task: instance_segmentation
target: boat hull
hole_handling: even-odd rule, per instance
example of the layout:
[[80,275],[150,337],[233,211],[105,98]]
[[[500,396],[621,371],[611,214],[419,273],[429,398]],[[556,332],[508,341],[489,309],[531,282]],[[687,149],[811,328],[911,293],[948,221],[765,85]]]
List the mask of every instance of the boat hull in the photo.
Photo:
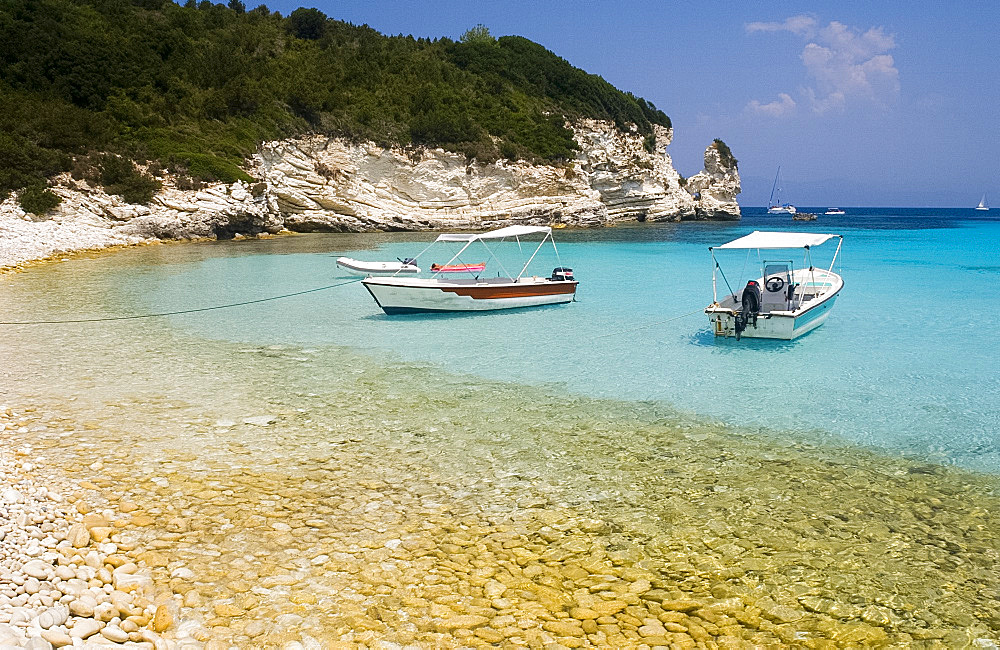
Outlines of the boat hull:
[[[774,313],[758,316],[756,324],[749,322],[741,334],[742,338],[756,338],[786,340],[792,340],[820,326],[828,317],[836,299],[836,294],[822,303],[798,315]],[[714,334],[719,337],[735,337],[735,312],[719,310],[715,312],[708,311]]]
[[456,312],[501,310],[567,303],[573,300],[578,282],[570,280],[550,280],[542,278],[524,278],[519,281],[482,281],[450,282],[424,279],[368,278],[362,282],[381,309],[388,314],[398,314],[428,312]]

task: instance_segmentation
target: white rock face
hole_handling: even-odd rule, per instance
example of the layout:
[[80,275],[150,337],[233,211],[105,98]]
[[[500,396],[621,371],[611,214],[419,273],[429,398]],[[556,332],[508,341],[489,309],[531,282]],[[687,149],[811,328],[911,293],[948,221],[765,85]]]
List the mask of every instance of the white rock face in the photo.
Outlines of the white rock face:
[[574,127],[575,138],[580,145],[580,151],[576,159],[575,170],[590,190],[595,191],[606,208],[609,222],[628,220],[657,221],[695,218],[697,205],[691,194],[681,188],[680,178],[665,150],[672,140],[672,130],[654,125],[654,152],[646,152],[643,136],[637,133],[623,133],[610,123],[593,120],[583,120]]
[[[343,231],[489,228],[516,223],[597,226],[624,220],[676,220],[700,218],[701,202],[683,187],[666,149],[673,131],[654,125],[654,153],[646,152],[643,136],[637,132],[622,132],[609,123],[584,119],[572,127],[581,150],[573,162],[560,166],[503,161],[488,165],[468,164],[463,156],[436,149],[417,154],[321,137],[266,143],[258,154],[259,168],[277,202],[287,228],[300,231],[325,230]],[[705,218],[740,218],[736,201],[720,201],[717,197],[733,191],[731,184],[719,189],[713,184],[736,179],[735,192],[740,190],[735,168],[719,175],[713,170],[706,176],[704,197],[711,195]]]
[[521,162],[500,161],[490,165],[468,165],[464,157],[438,149],[422,151],[414,161],[402,150],[382,149],[371,145],[352,145],[339,140],[315,137],[264,144],[260,152],[261,169],[270,190],[275,194],[287,228],[298,231],[330,230],[341,231],[487,228],[510,223],[541,223],[561,222],[585,225],[601,225],[607,221],[607,212],[598,195],[572,173],[572,167],[537,166]]
[[58,208],[44,217],[25,214],[12,197],[0,204],[0,268],[75,250],[142,243],[166,239],[228,238],[238,234],[276,233],[284,229],[299,231],[335,231],[483,229],[518,223],[599,226],[623,220],[739,219],[737,169],[724,168],[713,146],[706,153],[706,170],[691,178],[684,188],[665,149],[672,137],[672,130],[654,126],[654,152],[647,152],[639,131],[623,132],[606,122],[584,119],[572,127],[580,150],[575,160],[559,166],[503,161],[485,165],[468,164],[464,156],[439,149],[412,152],[318,136],[264,143],[246,171],[260,183],[216,184],[200,190],[179,190],[171,177],[164,180],[164,188],[149,205],[132,205],[63,174],[52,189],[64,199]]
[[26,214],[12,196],[0,204],[0,268],[13,266],[26,261],[54,256],[76,250],[93,249],[171,239],[227,238],[238,232],[249,233],[281,231],[281,218],[269,203],[263,191],[256,197],[249,192],[246,184],[239,182],[232,185],[217,184],[201,191],[184,191],[176,189],[173,179],[166,179],[164,188],[149,205],[125,204],[122,199],[63,174],[57,178],[52,190],[62,198],[62,204],[44,217]]
[[705,154],[705,169],[687,180],[686,189],[698,198],[697,217],[701,219],[732,219],[733,214],[739,215],[739,207],[735,198],[741,191],[739,175],[735,165],[728,166],[723,162],[719,151],[714,144],[707,146]]

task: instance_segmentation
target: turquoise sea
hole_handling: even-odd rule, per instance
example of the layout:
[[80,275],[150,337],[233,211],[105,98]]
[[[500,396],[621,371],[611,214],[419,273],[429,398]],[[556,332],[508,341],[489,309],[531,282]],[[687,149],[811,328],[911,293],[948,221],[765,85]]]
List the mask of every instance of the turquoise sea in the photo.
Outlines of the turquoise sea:
[[[384,316],[360,284],[244,309],[174,318],[176,326],[228,341],[345,346],[396,361],[425,363],[449,371],[526,384],[554,384],[581,395],[667,404],[679,410],[745,426],[769,428],[779,435],[816,438],[995,472],[1000,469],[1000,374],[997,370],[997,322],[983,302],[1000,289],[1000,219],[970,210],[856,208],[804,224],[748,207],[740,223],[637,224],[601,230],[555,231],[561,260],[574,268],[580,283],[577,303],[560,307],[474,315]],[[793,230],[843,234],[845,243],[838,264],[846,285],[827,323],[794,342],[715,339],[700,308],[711,302],[711,259],[707,249],[754,230]],[[294,253],[279,243],[244,243],[237,254],[186,264],[162,277],[131,277],[132,291],[144,299],[132,309],[159,311],[279,294],[329,283],[340,277],[330,255],[375,260],[411,256],[425,248],[428,235],[316,237],[317,252]],[[745,254],[719,251],[720,264],[735,290],[755,273],[756,255],[745,266]],[[828,265],[836,245],[833,239],[813,253],[816,265]],[[535,268],[546,275],[557,262],[544,257]]]
[[[385,316],[358,282],[278,300],[161,318],[0,327],[0,454],[23,454],[83,508],[121,518],[121,535],[143,548],[157,596],[173,603],[176,625],[167,636],[234,647],[390,643],[428,647],[510,646],[625,647],[703,643],[731,647],[815,646],[994,647],[1000,636],[1000,398],[995,317],[978,305],[1000,288],[1000,218],[970,210],[848,208],[845,215],[801,223],[748,208],[739,223],[630,224],[598,230],[557,230],[559,258],[541,257],[537,273],[570,265],[580,281],[577,303],[486,314]],[[334,262],[339,255],[371,260],[413,256],[435,238],[431,233],[302,235],[212,243],[160,245],[73,256],[0,276],[1,321],[69,320],[194,309],[262,299],[345,283]],[[757,230],[823,231],[845,236],[838,268],[846,284],[828,321],[794,342],[716,340],[702,311],[712,297],[710,247]],[[756,260],[719,253],[732,287],[745,283]],[[828,263],[833,243],[813,251],[816,264]]]

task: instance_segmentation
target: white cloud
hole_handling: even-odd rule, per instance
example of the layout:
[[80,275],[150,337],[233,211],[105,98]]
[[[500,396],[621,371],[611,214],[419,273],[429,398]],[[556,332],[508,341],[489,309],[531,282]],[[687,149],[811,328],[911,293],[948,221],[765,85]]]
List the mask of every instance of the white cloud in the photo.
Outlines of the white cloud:
[[[807,41],[800,55],[807,75],[813,82],[802,90],[804,98],[815,113],[844,110],[848,105],[861,101],[885,107],[898,97],[900,89],[899,74],[892,56],[887,52],[896,47],[895,37],[878,26],[863,31],[834,20],[822,28],[813,17],[801,15],[788,18],[784,22],[752,23],[745,26],[748,33],[786,31],[800,36]],[[760,112],[766,107],[772,107],[775,103],[762,105],[751,102],[749,106]]]
[[747,104],[746,110],[752,113],[776,118],[785,116],[794,113],[796,108],[796,102],[787,93],[779,93],[778,99],[767,104],[763,104],[756,100],[753,100]]
[[809,35],[814,33],[817,22],[814,17],[806,15],[799,15],[788,18],[782,22],[756,22],[748,23],[745,27],[746,31],[750,33],[757,32],[767,32],[788,31],[792,33],[803,35]]

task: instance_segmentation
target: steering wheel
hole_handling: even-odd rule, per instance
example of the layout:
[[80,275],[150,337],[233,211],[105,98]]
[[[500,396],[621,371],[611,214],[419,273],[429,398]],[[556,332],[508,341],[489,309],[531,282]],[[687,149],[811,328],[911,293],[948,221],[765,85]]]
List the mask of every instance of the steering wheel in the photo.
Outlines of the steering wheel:
[[776,292],[781,291],[785,284],[785,280],[779,276],[773,276],[765,280],[765,287],[768,292]]

